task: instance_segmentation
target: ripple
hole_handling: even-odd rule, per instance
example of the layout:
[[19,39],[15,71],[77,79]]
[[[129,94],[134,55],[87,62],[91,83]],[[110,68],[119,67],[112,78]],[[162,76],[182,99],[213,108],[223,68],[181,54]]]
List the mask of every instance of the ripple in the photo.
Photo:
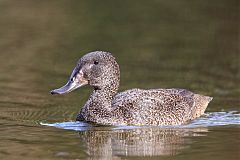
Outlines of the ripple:
[[[206,127],[217,126],[236,125],[240,125],[240,114],[236,111],[230,111],[228,112],[210,112],[206,113],[201,117],[197,119],[186,125],[172,126],[156,126],[154,127],[167,128],[193,128]],[[69,122],[50,123],[46,123],[40,122],[41,125],[59,128],[68,130],[83,131],[89,130],[95,128],[99,126],[94,125],[84,122],[75,121],[71,121]],[[116,130],[121,129],[127,129],[146,128],[151,128],[154,126],[115,126],[110,129]]]
[[74,121],[69,121],[71,122],[67,122],[53,123],[46,123],[40,122],[41,125],[46,126],[54,127],[64,129],[70,130],[83,131],[87,130],[93,127],[93,126],[89,124],[84,122]]
[[240,125],[240,113],[239,115],[238,111],[230,111],[228,112],[211,112],[205,113],[202,117],[191,122],[190,124],[186,125],[186,127],[206,127],[217,126],[234,125]]

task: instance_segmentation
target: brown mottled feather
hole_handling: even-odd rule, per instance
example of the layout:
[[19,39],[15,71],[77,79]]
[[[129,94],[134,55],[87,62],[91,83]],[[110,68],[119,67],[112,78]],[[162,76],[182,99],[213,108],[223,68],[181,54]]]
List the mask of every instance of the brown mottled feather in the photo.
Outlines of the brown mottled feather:
[[97,60],[100,64],[84,72],[84,76],[88,79],[89,83],[94,89],[88,100],[81,110],[77,117],[77,120],[86,121],[108,125],[177,125],[184,124],[191,120],[195,119],[203,114],[208,104],[213,98],[196,94],[184,89],[152,89],[148,90],[136,89],[128,90],[123,92],[117,93],[120,79],[120,69],[114,57],[109,53],[101,51],[95,51],[87,54],[80,59],[74,72],[78,73],[79,70],[84,71],[84,66],[91,66],[92,62]]

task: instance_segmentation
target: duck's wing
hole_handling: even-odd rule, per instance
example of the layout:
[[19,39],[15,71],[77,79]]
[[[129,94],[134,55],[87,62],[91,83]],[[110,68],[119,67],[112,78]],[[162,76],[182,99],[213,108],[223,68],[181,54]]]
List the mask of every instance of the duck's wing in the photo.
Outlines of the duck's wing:
[[124,117],[135,117],[135,121],[139,121],[140,124],[144,118],[147,124],[154,124],[159,125],[160,122],[167,125],[178,124],[189,121],[199,116],[203,113],[194,114],[201,111],[197,111],[197,106],[199,106],[196,100],[196,94],[184,89],[156,89],[148,90],[134,89],[130,90],[117,94],[114,98],[112,104],[113,108],[117,109]]
[[163,108],[170,108],[175,106],[180,103],[184,102],[188,104],[190,106],[194,104],[193,97],[194,93],[184,89],[153,89],[147,90],[137,89],[134,89],[130,90],[126,90],[128,91],[118,93],[113,99],[112,104],[113,107],[120,106],[125,106],[129,104],[133,104],[134,105],[138,104],[139,105],[138,109],[142,109],[140,108],[146,109],[145,107],[151,108],[153,107],[160,106]]

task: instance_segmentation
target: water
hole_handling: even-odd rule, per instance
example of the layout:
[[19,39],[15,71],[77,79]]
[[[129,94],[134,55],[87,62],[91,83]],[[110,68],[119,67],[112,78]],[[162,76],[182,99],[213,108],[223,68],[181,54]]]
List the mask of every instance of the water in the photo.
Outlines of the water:
[[59,128],[69,130],[79,131],[79,136],[81,141],[86,147],[85,151],[92,157],[98,159],[110,159],[113,157],[119,157],[142,156],[146,158],[158,156],[171,156],[181,154],[186,148],[190,147],[191,143],[192,143],[189,137],[196,137],[207,136],[207,132],[209,132],[210,127],[225,126],[236,126],[240,125],[240,114],[235,112],[210,112],[212,113],[207,113],[202,117],[198,119],[193,121],[189,124],[180,126],[115,126],[94,126],[90,124],[81,122],[66,122],[47,124],[49,123],[40,123],[41,125]]
[[[240,114],[235,111],[231,111],[233,112],[212,112],[206,113],[201,117],[189,123],[189,124],[177,126],[112,126],[111,130],[112,129],[114,130],[123,129],[127,129],[146,128],[158,128],[162,129],[167,128],[180,128],[178,129],[184,128],[182,129],[189,128],[199,128],[215,126],[219,126],[236,125],[240,125]],[[68,121],[70,122],[51,123],[53,124],[48,123],[44,123],[40,122],[41,125],[48,126],[65,129],[70,130],[80,131],[84,131],[94,129],[99,126],[92,125],[88,123],[75,121]]]
[[[127,1],[68,1],[62,0],[42,1],[33,1],[1,0],[0,5],[0,136],[0,159],[6,160],[23,159],[153,159],[179,159],[234,160],[240,159],[239,98],[240,94],[239,29],[239,4],[238,0],[198,1]],[[208,107],[205,115],[185,126],[163,127],[103,126],[94,126],[74,121],[77,113],[87,99],[91,89],[86,87],[66,95],[53,96],[49,94],[49,90],[62,86],[66,81],[77,61],[83,54],[93,50],[106,50],[112,52],[116,58],[121,68],[121,91],[135,87],[146,88],[185,88],[198,93],[215,97]]]

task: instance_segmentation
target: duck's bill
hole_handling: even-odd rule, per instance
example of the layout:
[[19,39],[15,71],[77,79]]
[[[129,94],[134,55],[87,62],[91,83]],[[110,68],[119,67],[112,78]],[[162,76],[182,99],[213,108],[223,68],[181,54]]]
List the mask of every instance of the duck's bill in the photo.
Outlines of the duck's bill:
[[67,84],[62,87],[51,91],[50,93],[53,94],[61,94],[68,93],[78,88],[87,84],[88,84],[88,81],[83,78],[83,75],[81,71],[77,73],[76,74],[76,70],[75,68],[71,76],[71,77],[67,83]]
[[71,83],[70,80],[67,84],[60,88],[52,90],[50,93],[53,94],[62,94],[70,92],[80,87],[81,86],[76,85],[76,83]]

